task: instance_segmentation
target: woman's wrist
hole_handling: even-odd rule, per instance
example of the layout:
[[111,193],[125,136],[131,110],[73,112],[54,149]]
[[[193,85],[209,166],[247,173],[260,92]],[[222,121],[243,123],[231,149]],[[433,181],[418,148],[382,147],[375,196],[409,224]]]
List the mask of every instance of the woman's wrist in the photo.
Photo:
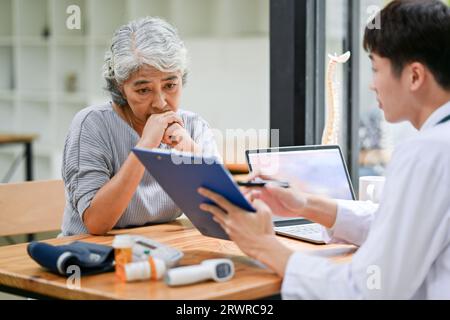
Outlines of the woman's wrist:
[[153,142],[146,141],[145,139],[141,138],[136,145],[137,148],[144,148],[149,149],[156,148],[160,145],[159,144],[157,145]]

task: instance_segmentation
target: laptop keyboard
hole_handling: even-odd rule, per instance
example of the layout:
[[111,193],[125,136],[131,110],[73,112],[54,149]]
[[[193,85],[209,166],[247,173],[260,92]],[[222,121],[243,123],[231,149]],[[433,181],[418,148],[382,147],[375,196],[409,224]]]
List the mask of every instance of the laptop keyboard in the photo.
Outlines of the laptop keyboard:
[[308,224],[288,226],[274,227],[275,231],[281,235],[290,236],[301,239],[312,240],[316,242],[323,242],[322,232],[322,228],[320,224],[314,223],[310,223]]
[[311,224],[300,225],[288,226],[280,227],[276,227],[275,230],[280,231],[298,233],[306,234],[321,233],[321,227],[319,224],[313,223]]

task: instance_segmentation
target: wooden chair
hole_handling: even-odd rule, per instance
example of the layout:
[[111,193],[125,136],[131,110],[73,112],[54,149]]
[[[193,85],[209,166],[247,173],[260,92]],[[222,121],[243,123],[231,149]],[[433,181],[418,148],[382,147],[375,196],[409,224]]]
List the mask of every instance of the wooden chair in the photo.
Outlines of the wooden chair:
[[41,232],[54,231],[60,230],[65,203],[64,185],[62,180],[52,180],[48,181],[37,181],[20,183],[0,184],[0,236],[10,236],[24,234],[32,234]]

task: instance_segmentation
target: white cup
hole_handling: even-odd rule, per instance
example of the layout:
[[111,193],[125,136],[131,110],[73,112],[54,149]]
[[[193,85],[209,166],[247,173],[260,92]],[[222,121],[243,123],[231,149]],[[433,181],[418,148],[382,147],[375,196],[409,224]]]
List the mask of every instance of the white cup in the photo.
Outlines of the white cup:
[[359,201],[370,201],[377,204],[380,202],[385,182],[385,177],[377,176],[364,176],[359,178]]

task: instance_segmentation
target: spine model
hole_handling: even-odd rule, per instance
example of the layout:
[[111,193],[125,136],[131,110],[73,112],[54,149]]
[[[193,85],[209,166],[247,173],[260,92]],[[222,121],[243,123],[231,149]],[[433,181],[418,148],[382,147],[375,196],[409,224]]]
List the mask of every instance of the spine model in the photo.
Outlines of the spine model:
[[336,70],[337,65],[346,63],[350,59],[351,53],[347,52],[341,56],[333,55],[329,55],[330,60],[328,65],[327,72],[327,99],[326,122],[324,130],[322,137],[322,145],[334,145],[338,144],[338,140],[340,131],[340,125],[339,127],[341,109],[340,104],[337,93],[337,85],[334,77]]

